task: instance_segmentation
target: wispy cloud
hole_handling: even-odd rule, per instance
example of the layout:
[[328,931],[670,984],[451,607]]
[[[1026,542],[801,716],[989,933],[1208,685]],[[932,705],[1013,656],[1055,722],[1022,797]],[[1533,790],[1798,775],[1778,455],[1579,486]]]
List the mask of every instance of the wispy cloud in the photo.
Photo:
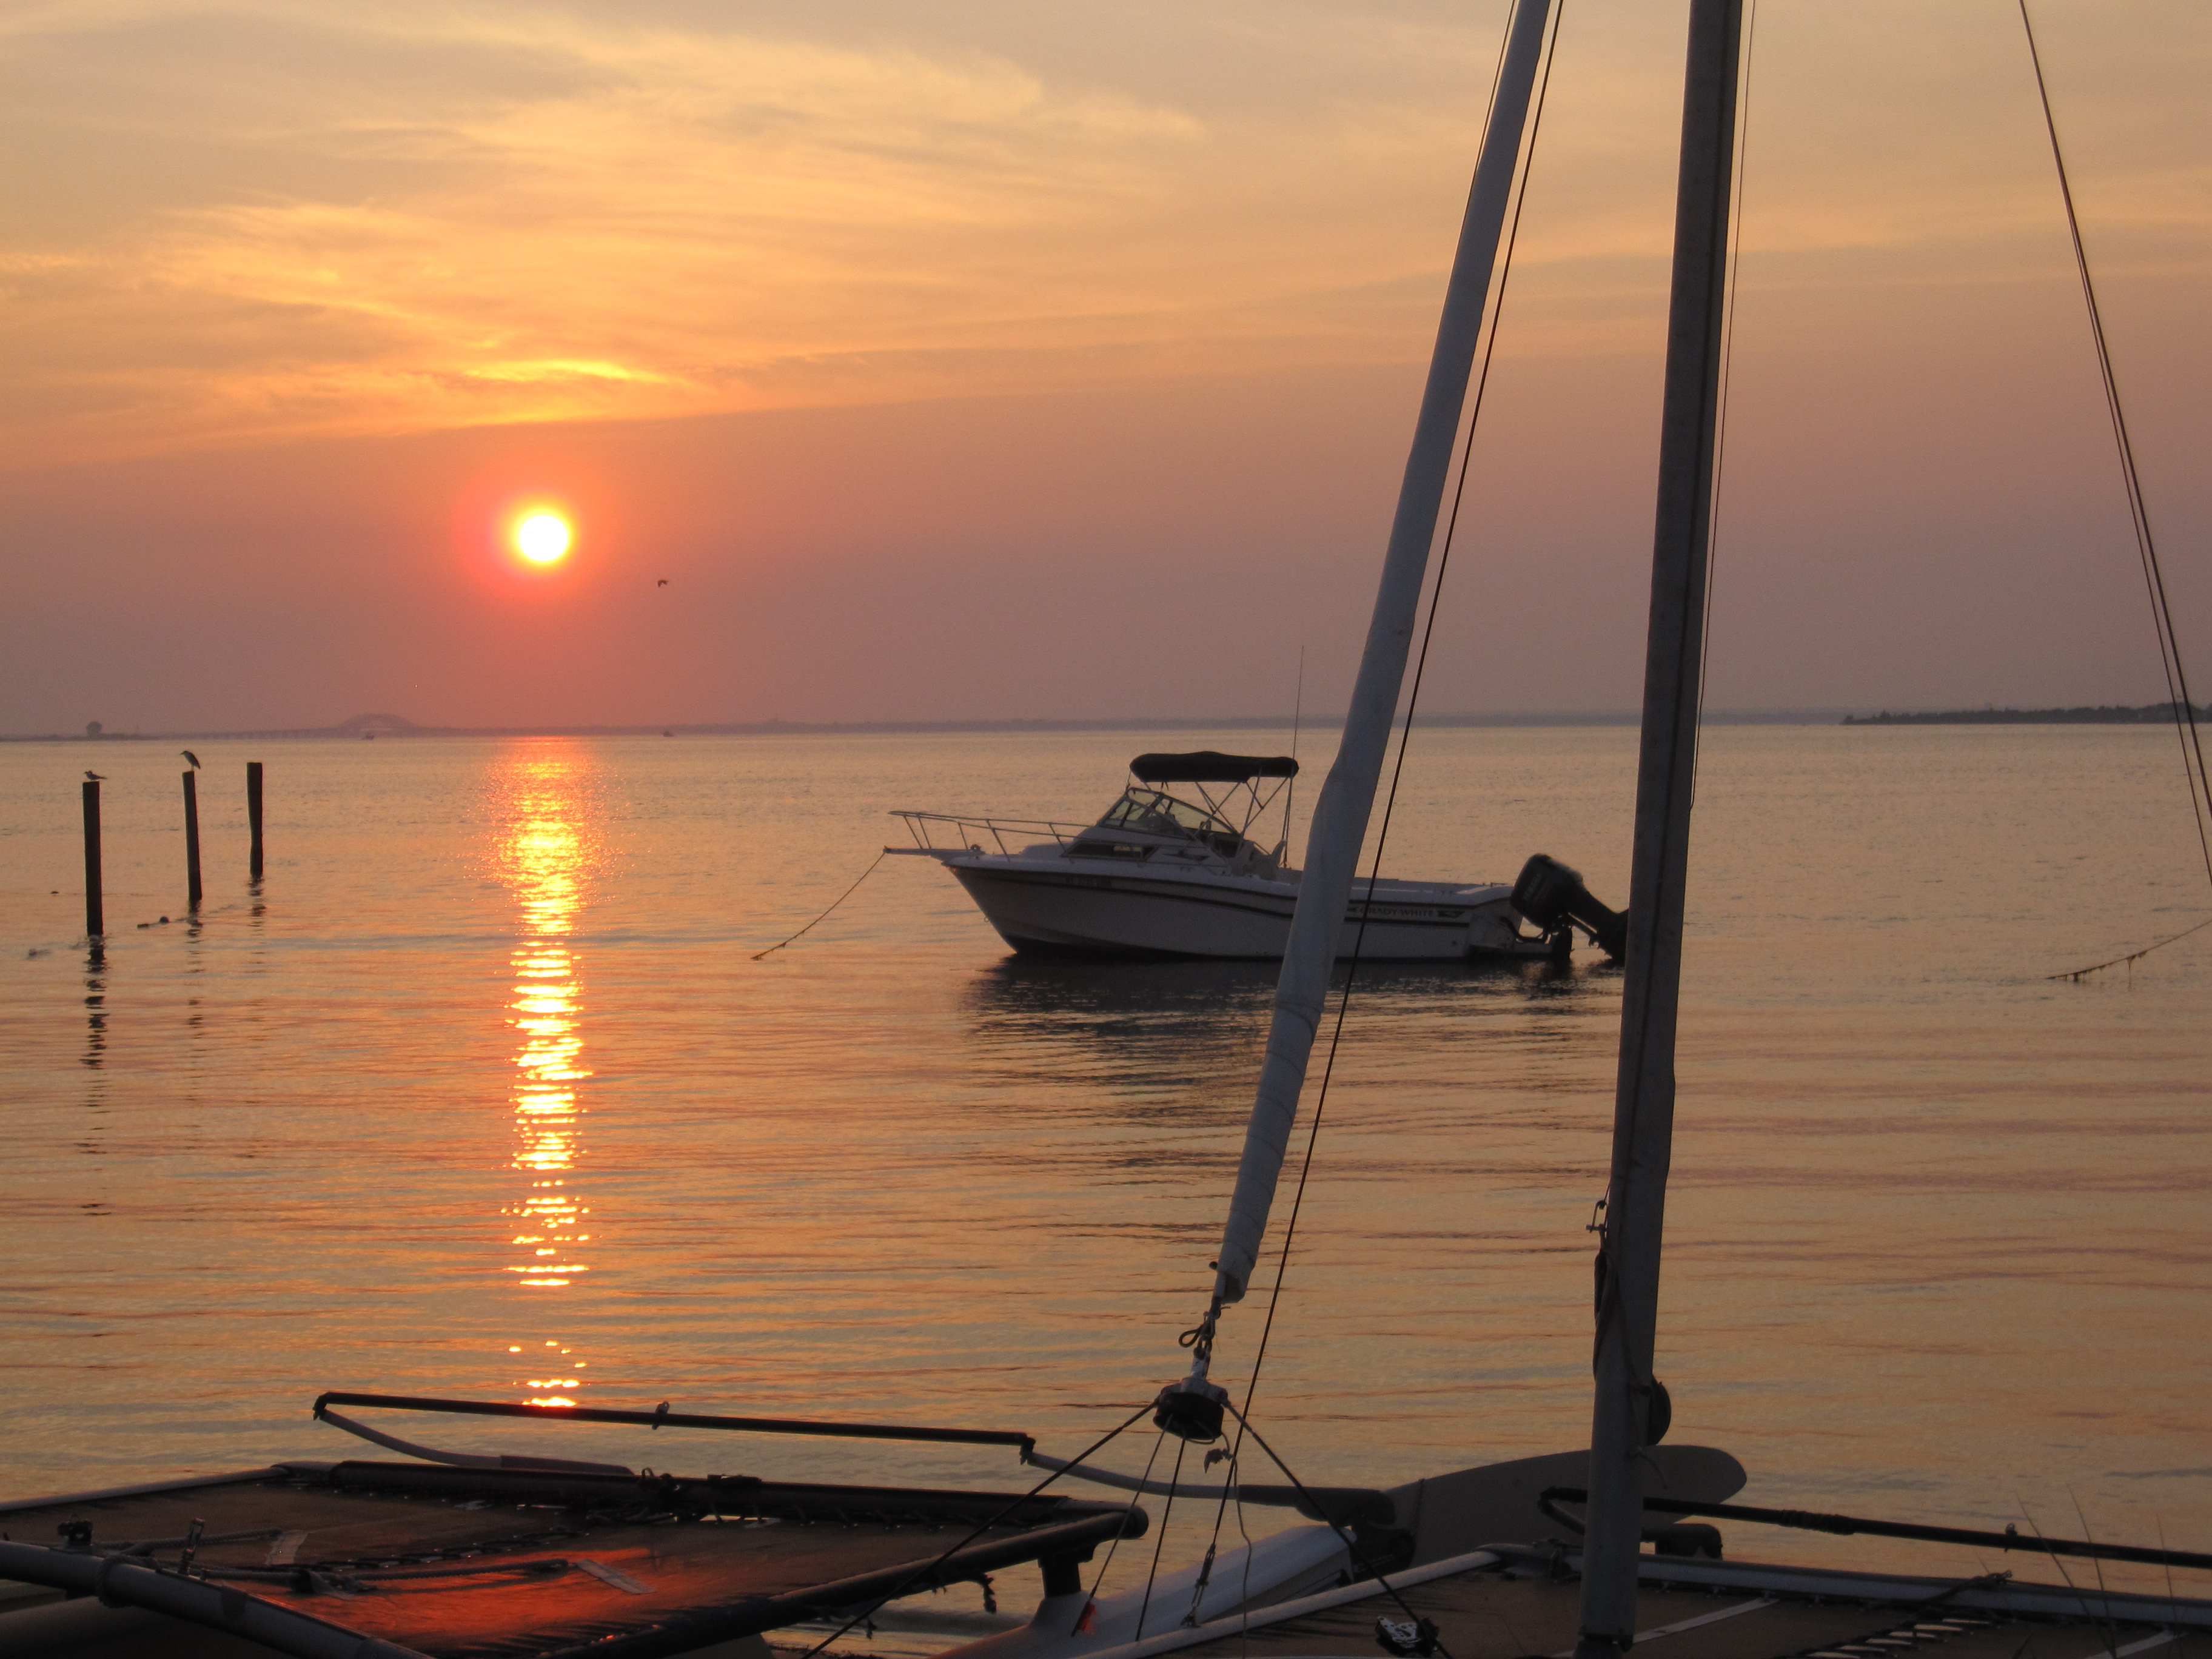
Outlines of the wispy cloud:
[[24,415],[64,445],[234,435],[299,424],[386,427],[744,406],[763,373],[788,381],[793,362],[913,347],[919,329],[998,330],[1000,344],[1019,344],[1057,313],[1127,302],[1115,272],[1066,270],[1043,304],[1024,245],[1060,248],[1130,212],[1163,155],[1204,139],[1192,117],[1100,90],[1054,91],[1005,60],[583,23],[497,12],[456,20],[278,12],[211,23],[110,11],[104,29],[49,14],[50,33],[15,29],[15,54],[46,79],[42,121],[52,165],[63,174],[162,169],[165,147],[190,158],[154,196],[123,179],[90,223],[81,198],[25,225],[6,263]]
[[[18,460],[288,435],[886,399],[1285,363],[1401,357],[1417,351],[1479,118],[1496,25],[1413,5],[1386,15],[1316,5],[1129,6],[1109,15],[969,7],[920,38],[910,19],[856,11],[836,26],[763,9],[732,25],[671,5],[624,14],[495,3],[337,9],[268,0],[211,10],[143,0],[52,0],[16,9],[0,32],[21,97],[5,118],[27,180],[1,264]],[[1650,302],[1665,240],[1666,146],[1678,19],[1618,4],[1572,19],[1524,251],[1530,267],[1525,343],[1619,349]],[[1914,246],[1936,264],[2011,259],[2030,177],[1923,167],[1912,190],[1870,195],[1869,177],[1912,169],[1892,122],[1856,155],[1775,138],[1753,159],[1752,250]],[[1760,88],[1762,120],[1825,100],[1827,133],[1867,112],[1875,33],[1913,27],[1896,5],[1860,10],[1860,31],[1780,3],[1763,12],[1780,64]],[[2130,176],[2127,213],[2174,226],[2211,222],[2200,158]],[[1900,124],[1910,135],[1953,130],[1984,149],[1993,92],[1973,75],[1942,121]],[[1850,72],[1838,93],[1813,72],[1842,57]],[[1917,93],[1942,88],[1921,40]]]

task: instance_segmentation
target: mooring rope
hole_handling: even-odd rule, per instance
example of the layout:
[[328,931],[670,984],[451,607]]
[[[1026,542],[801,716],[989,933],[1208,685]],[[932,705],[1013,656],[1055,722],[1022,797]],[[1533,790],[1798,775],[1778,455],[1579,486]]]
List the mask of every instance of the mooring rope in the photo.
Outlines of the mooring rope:
[[878,854],[876,858],[854,882],[830,905],[795,933],[780,942],[752,956],[751,960],[758,961],[793,942],[838,908],[879,866],[882,859],[890,852],[888,848]]
[[[2082,293],[2130,513],[2130,524],[2152,605],[2169,702],[2183,755],[2192,814],[2209,880],[2212,878],[2212,774],[2208,772],[2195,708],[2183,666],[2179,642],[2094,285],[2036,38],[2026,0],[2017,0],[2063,205],[2074,262]],[[2206,925],[2202,922],[2135,952],[2089,967],[2047,976],[2079,981],[2087,975],[2131,962]]]
[[2179,933],[2157,940],[2152,944],[2130,954],[2078,969],[2045,976],[2047,981],[2065,980],[2078,982],[2087,975],[2116,965],[2129,965],[2155,950],[2212,926],[2212,918],[2207,918]]

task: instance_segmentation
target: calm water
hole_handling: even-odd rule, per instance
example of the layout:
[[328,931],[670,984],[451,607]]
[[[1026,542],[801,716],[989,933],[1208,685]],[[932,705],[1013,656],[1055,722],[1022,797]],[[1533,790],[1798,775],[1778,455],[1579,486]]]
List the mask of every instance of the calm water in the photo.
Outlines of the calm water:
[[[1178,1371],[1175,1334],[1194,1320],[1262,1036],[1272,974],[1241,965],[1042,966],[1012,962],[940,869],[893,859],[805,940],[753,963],[864,869],[904,806],[1075,818],[1096,814],[1140,748],[1272,745],[1261,733],[314,744],[203,748],[210,892],[199,924],[155,921],[183,902],[175,759],[155,744],[0,745],[0,1059],[7,1079],[5,1490],[17,1496],[352,1449],[306,1413],[325,1387],[1019,1427],[1068,1453]],[[2212,932],[2081,986],[2043,978],[2179,930],[2207,908],[2169,733],[2117,730],[1719,728],[1705,754],[1662,1346],[1680,1438],[1728,1446],[1752,1469],[1751,1500],[2051,1530],[2212,1549],[2206,1186],[2212,1171]],[[1306,1479],[1373,1483],[1579,1443],[1588,1419],[1589,1216],[1605,1169],[1619,976],[1583,957],[1573,971],[1376,971],[1354,1006],[1258,1410]],[[1425,733],[1394,831],[1392,874],[1505,877],[1539,848],[1581,866],[1601,896],[1623,898],[1634,733],[1593,729]],[[413,1422],[422,1437],[462,1448],[556,1438],[572,1453],[684,1468],[1010,1486],[1021,1477],[1006,1454]],[[79,948],[76,778],[86,763],[106,772],[110,933],[104,967]],[[1737,1550],[1840,1562],[1917,1560],[1901,1547],[1734,1530]],[[268,762],[272,861],[258,895],[244,884],[243,760]],[[1260,1297],[1228,1321],[1219,1370],[1249,1374]]]

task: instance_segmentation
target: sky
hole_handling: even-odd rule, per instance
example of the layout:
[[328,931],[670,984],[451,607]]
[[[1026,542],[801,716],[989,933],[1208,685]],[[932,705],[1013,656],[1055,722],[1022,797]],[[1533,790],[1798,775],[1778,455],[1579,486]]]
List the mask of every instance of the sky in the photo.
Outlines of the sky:
[[[1355,663],[1500,40],[1497,1],[1160,0],[801,3],[18,0],[0,16],[1,192],[0,732],[316,726],[371,711],[453,725],[1226,716],[1287,712],[1341,708]],[[2150,702],[2164,687],[2030,70],[2013,0],[1759,0],[1755,15],[1708,702],[1723,709]],[[1638,702],[1685,0],[1566,0],[1424,702],[1452,711],[1623,710]],[[2032,0],[2184,647],[2212,691],[2212,11],[2197,0]],[[525,568],[505,536],[529,507],[565,513],[575,543],[556,567]]]

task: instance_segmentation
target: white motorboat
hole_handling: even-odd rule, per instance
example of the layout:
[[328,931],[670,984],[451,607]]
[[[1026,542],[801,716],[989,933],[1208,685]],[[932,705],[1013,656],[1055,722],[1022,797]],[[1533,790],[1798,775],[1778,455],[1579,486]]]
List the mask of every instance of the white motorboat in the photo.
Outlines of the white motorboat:
[[[1287,864],[1288,785],[1299,769],[1291,756],[1255,757],[1204,751],[1139,754],[1129,766],[1134,781],[1097,822],[1086,825],[900,811],[915,844],[885,851],[936,858],[950,868],[994,928],[1016,951],[1034,954],[1279,959],[1285,951],[1303,873]],[[1517,883],[1360,878],[1348,898],[1335,954],[1371,960],[1431,961],[1566,956],[1577,929],[1618,956],[1623,920],[1589,898],[1574,872],[1540,854],[1528,861]],[[1282,834],[1265,849],[1252,830],[1281,801]]]

